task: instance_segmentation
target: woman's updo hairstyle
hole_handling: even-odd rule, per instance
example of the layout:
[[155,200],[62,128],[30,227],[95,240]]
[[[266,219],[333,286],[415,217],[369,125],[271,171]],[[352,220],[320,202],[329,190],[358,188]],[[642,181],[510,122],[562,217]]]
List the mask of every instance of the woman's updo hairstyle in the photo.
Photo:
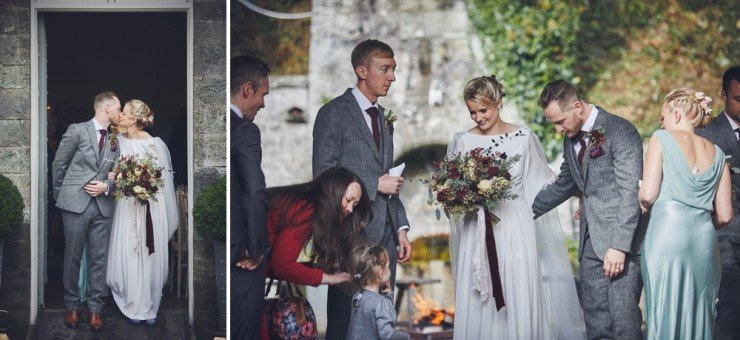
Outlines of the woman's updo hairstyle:
[[135,123],[139,128],[143,128],[148,127],[154,125],[154,112],[150,109],[148,105],[142,101],[137,99],[132,99],[126,102],[126,106],[130,106],[130,112],[135,119]]
[[503,88],[503,85],[497,80],[495,75],[483,76],[472,79],[466,85],[464,89],[464,101],[474,101],[488,107],[497,106],[501,104],[503,99],[506,95]]
[[680,88],[672,91],[666,96],[664,103],[671,111],[679,109],[683,112],[683,116],[689,123],[695,127],[704,127],[712,120],[712,99],[702,92],[699,92],[689,88]]

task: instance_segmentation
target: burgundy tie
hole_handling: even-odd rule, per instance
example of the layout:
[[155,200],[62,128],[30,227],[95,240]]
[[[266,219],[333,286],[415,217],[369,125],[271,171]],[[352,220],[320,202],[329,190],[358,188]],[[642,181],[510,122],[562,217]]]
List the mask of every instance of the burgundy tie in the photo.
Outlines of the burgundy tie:
[[578,162],[579,166],[582,166],[582,161],[586,150],[585,133],[584,131],[580,131],[575,137],[578,141],[581,147],[579,151],[577,156],[578,158]]
[[371,118],[372,130],[373,137],[375,141],[376,146],[379,150],[380,146],[380,140],[379,123],[378,119],[379,115],[379,110],[375,107],[371,107],[366,110],[366,111]]
[[100,133],[101,134],[98,145],[99,147],[99,152],[102,151],[103,146],[105,141],[107,132],[105,129],[98,130]]

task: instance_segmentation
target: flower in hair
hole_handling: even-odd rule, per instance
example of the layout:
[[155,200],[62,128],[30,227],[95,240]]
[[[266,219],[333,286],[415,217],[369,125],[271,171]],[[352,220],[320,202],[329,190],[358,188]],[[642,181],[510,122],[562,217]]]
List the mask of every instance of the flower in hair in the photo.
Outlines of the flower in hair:
[[361,277],[361,274],[357,273],[359,274],[355,274],[353,277],[353,278],[358,279],[362,278]]
[[696,92],[695,94],[695,98],[704,111],[704,115],[709,116],[711,115],[713,111],[711,107],[712,103],[712,99],[704,93],[702,92]]

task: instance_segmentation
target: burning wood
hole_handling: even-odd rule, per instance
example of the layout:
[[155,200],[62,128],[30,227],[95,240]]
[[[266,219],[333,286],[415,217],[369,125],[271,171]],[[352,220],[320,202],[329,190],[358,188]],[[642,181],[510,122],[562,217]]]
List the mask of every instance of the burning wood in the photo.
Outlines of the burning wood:
[[415,308],[415,312],[413,318],[413,324],[415,328],[423,332],[427,328],[432,328],[435,330],[451,329],[454,321],[454,308],[448,308],[446,309],[440,308],[438,302],[432,299],[425,298],[418,292],[411,297],[411,302]]

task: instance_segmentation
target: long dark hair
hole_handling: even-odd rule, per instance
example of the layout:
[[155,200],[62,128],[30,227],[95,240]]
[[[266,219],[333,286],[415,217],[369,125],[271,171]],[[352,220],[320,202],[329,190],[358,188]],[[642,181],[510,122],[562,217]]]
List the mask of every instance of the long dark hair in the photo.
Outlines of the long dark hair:
[[[302,212],[309,205],[313,206],[314,214],[303,218],[312,220],[313,240],[311,259],[324,270],[330,273],[346,270],[348,260],[354,246],[367,240],[363,229],[372,217],[372,212],[369,197],[363,183],[359,177],[345,168],[339,167],[333,167],[326,170],[310,182],[294,185],[270,188],[267,190],[268,198],[268,206],[270,211],[277,209],[280,220],[278,224],[278,231],[282,230],[287,224],[303,224],[310,221],[298,219]],[[346,190],[351,183],[359,183],[362,192],[358,204],[348,216],[342,219],[342,199]],[[301,204],[294,212],[290,214],[289,209],[296,204]]]

